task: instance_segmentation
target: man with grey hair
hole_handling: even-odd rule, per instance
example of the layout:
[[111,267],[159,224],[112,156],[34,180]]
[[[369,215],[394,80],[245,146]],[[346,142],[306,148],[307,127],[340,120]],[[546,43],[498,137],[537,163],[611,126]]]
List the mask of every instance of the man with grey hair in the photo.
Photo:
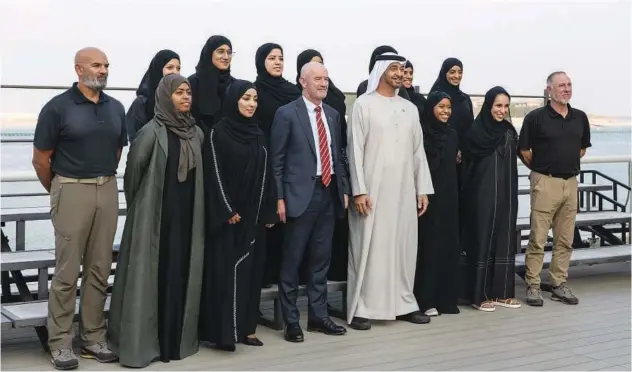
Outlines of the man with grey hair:
[[573,305],[578,304],[578,300],[567,285],[568,269],[572,253],[572,246],[577,209],[578,185],[577,176],[580,171],[580,158],[584,156],[587,148],[591,146],[590,139],[590,127],[587,115],[582,111],[568,105],[572,95],[572,82],[565,72],[557,71],[547,76],[547,89],[550,99],[546,106],[533,110],[525,117],[519,138],[519,155],[525,165],[530,168],[531,220],[529,241],[526,253],[526,281],[528,285],[526,303],[532,306],[544,306],[540,288],[541,280],[540,275],[543,264],[544,251],[549,229],[553,229],[553,254],[549,269],[553,286],[551,299]]
[[333,322],[329,316],[327,306],[327,275],[330,263],[335,217],[342,218],[348,205],[349,183],[342,160],[339,113],[322,101],[327,96],[329,82],[327,69],[319,62],[309,62],[303,66],[299,82],[302,86],[302,97],[279,108],[276,112],[271,129],[270,142],[274,175],[276,180],[278,200],[278,216],[285,225],[279,288],[279,293],[285,325],[284,336],[288,342],[304,342],[304,336],[299,323],[299,312],[296,304],[298,293],[298,279],[299,269],[304,256],[308,257],[307,272],[307,288],[309,303],[307,331],[320,332],[329,335],[342,335],[347,332],[345,328]]
[[42,109],[38,118],[33,141],[33,166],[43,187],[50,193],[51,219],[55,234],[55,271],[51,284],[48,305],[48,326],[51,361],[56,368],[62,370],[78,368],[78,361],[72,349],[72,329],[76,304],[77,282],[81,266],[83,266],[80,308],[80,320],[81,356],[106,363],[116,361],[118,357],[107,347],[104,311],[112,259],[112,250],[118,215],[118,189],[115,176],[123,147],[127,145],[124,107],[119,101],[102,92],[107,84],[109,61],[100,49],[90,47],[79,50],[75,57],[75,70],[79,79],[71,88],[50,100]]

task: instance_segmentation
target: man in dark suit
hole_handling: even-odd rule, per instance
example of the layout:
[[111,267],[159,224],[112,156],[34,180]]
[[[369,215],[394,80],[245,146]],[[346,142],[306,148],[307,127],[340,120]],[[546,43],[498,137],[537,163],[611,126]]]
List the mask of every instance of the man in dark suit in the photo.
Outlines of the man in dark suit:
[[277,109],[271,131],[271,150],[278,195],[278,213],[282,222],[286,223],[280,278],[280,297],[285,324],[285,340],[292,342],[303,342],[303,333],[299,323],[299,312],[296,305],[298,290],[298,273],[303,257],[307,255],[309,313],[307,331],[320,332],[330,335],[343,335],[347,329],[334,323],[329,317],[327,309],[327,273],[329,268],[335,217],[342,218],[348,205],[349,185],[342,161],[339,115],[336,110],[322,102],[328,91],[328,72],[321,63],[311,62],[302,67],[300,81],[303,88],[303,97]]

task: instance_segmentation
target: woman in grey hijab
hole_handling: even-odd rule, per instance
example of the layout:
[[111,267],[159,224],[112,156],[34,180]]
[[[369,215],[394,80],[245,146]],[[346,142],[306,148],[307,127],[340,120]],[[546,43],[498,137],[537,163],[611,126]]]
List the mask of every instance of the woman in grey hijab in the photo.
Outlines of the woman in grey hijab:
[[146,367],[153,361],[160,360],[164,362],[182,359],[198,351],[198,322],[204,248],[204,197],[201,148],[203,134],[190,115],[191,91],[189,83],[185,77],[173,74],[163,77],[156,90],[154,119],[141,128],[129,150],[124,179],[124,189],[127,205],[127,216],[121,242],[111,302],[108,326],[108,339],[121,364],[130,367]]

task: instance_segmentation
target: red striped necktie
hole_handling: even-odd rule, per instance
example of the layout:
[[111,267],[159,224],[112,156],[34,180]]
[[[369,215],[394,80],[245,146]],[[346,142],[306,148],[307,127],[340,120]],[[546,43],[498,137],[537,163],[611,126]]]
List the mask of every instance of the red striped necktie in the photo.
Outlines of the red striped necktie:
[[322,184],[326,187],[330,185],[331,179],[331,165],[329,145],[325,128],[321,113],[322,110],[320,106],[315,107],[319,144],[319,149],[321,162],[322,176],[321,175]]

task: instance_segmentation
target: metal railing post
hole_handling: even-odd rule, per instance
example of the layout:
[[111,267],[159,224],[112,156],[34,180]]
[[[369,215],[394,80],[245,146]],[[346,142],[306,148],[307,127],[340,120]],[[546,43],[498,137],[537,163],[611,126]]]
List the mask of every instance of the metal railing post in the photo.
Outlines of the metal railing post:
[[25,249],[25,231],[26,221],[24,220],[20,220],[16,221],[16,251],[24,251]]

